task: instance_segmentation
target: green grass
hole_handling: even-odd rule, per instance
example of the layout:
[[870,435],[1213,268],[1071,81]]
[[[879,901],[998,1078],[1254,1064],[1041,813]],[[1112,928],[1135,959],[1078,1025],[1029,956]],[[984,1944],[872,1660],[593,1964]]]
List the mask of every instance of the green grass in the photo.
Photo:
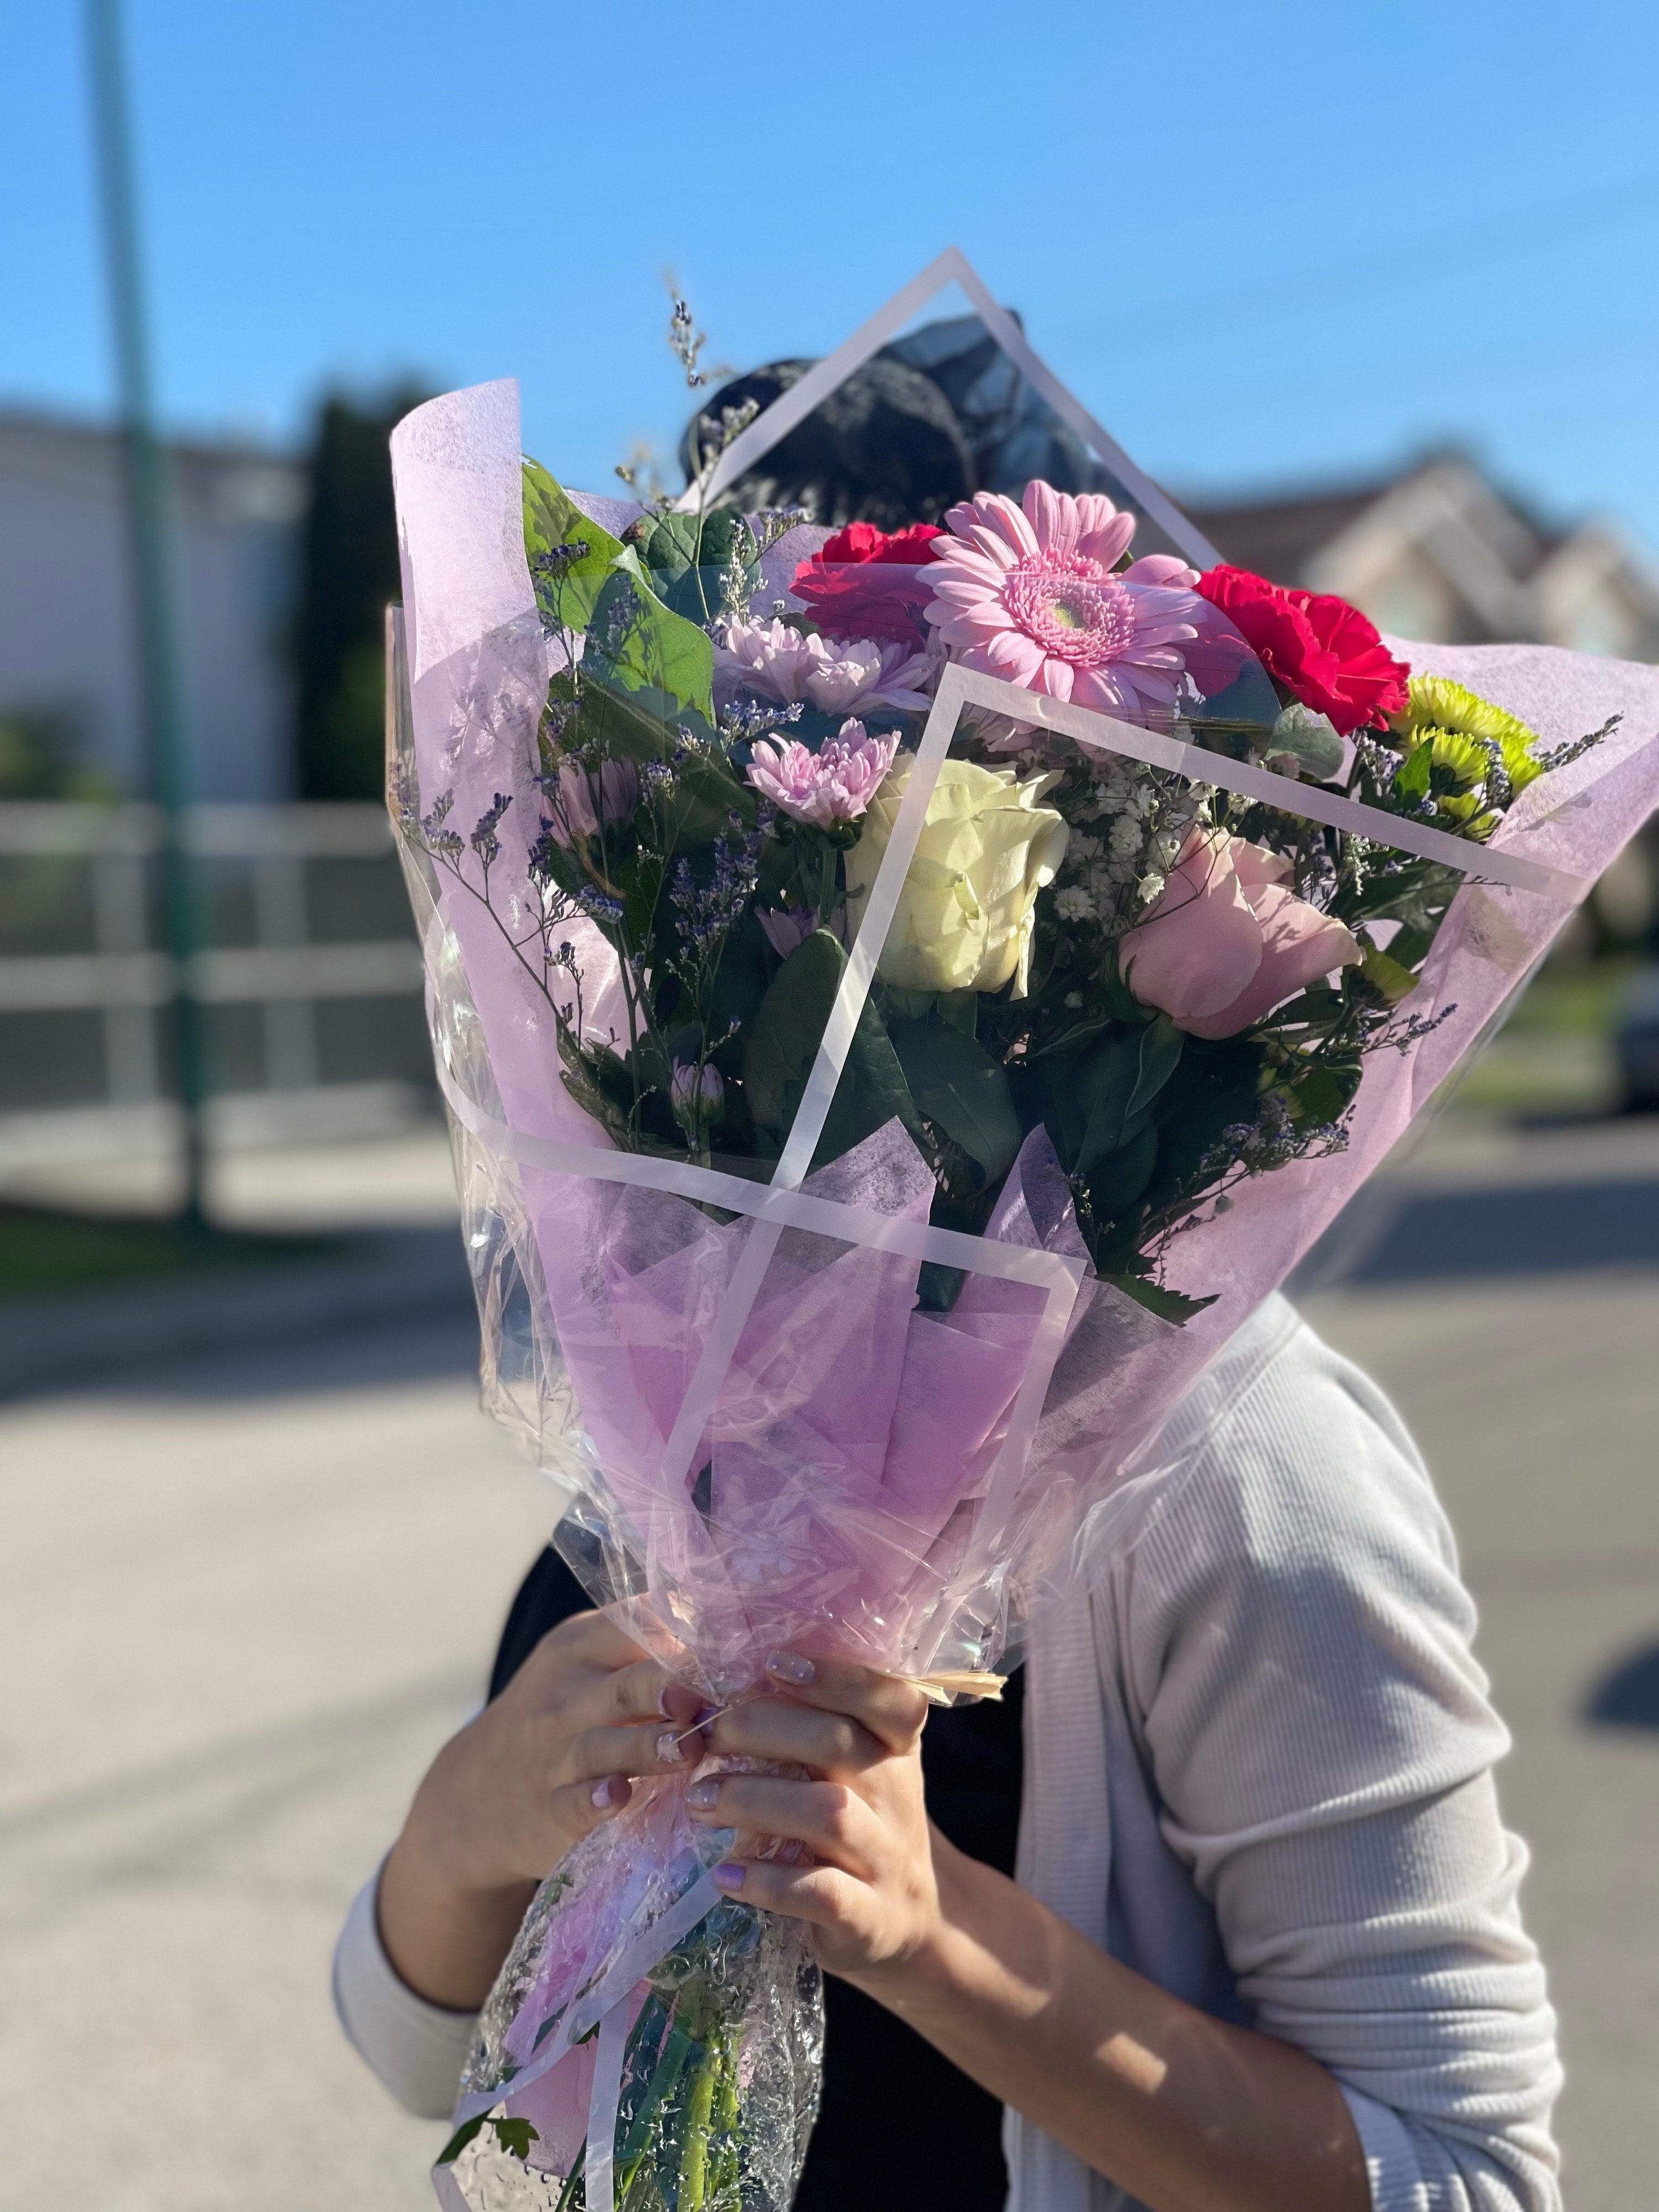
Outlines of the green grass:
[[1633,956],[1613,956],[1596,960],[1546,965],[1534,978],[1507,1023],[1504,1033],[1609,1037],[1615,1026],[1623,994],[1632,975],[1646,963]]
[[1497,1114],[1583,1115],[1609,1113],[1619,1104],[1619,1078],[1612,1040],[1623,995],[1632,975],[1645,963],[1632,955],[1546,965],[1536,975],[1495,1040],[1460,1084],[1452,1099],[1454,1108]]
[[322,1255],[335,1249],[334,1240],[319,1237],[284,1237],[214,1230],[191,1234],[175,1223],[138,1217],[101,1217],[16,1205],[0,1205],[0,1300],[15,1300],[154,1279],[207,1274],[222,1268],[260,1266]]

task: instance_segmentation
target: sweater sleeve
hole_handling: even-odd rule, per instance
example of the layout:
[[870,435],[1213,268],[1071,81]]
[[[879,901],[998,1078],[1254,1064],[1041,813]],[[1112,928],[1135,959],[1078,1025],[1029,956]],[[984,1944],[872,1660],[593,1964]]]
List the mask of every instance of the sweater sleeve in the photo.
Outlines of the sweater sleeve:
[[386,2087],[404,2108],[422,2118],[447,2120],[456,2103],[459,2077],[476,2031],[476,2014],[442,2009],[421,1998],[398,1977],[381,1944],[375,1917],[379,1871],[355,1899],[336,1945],[332,1983],[336,2011],[347,2038]]
[[1188,1481],[1119,1573],[1120,1657],[1170,1844],[1212,1907],[1240,1996],[1261,2029],[1301,2047],[1331,2070],[1345,2094],[1366,2156],[1375,2212],[1560,2212],[1557,2159],[1548,2119],[1560,2078],[1542,1970],[1516,1908],[1525,1849],[1502,1828],[1490,1769],[1509,1744],[1471,1650],[1474,1610],[1460,1579],[1450,1534],[1417,1452],[1382,1393],[1302,1326],[1216,1421]]

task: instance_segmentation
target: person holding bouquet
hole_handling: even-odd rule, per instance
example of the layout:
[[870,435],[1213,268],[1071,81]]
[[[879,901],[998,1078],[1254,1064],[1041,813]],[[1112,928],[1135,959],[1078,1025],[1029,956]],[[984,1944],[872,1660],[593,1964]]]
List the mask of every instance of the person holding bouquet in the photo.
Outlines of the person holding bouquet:
[[[1408,665],[1353,608],[1134,546],[1136,516],[1081,487],[907,497],[907,514],[801,537],[789,512],[641,507],[572,495],[519,451],[516,392],[489,386],[428,404],[393,440],[416,665],[392,732],[392,802],[425,944],[438,1072],[453,1119],[492,1407],[568,1477],[571,1513],[514,1602],[483,1711],[440,1753],[337,1948],[336,2004],[354,2045],[408,2108],[453,2124],[434,2175],[443,2203],[574,2212],[1559,2212],[1554,2019],[1516,1902],[1527,1854],[1501,1825],[1492,1771],[1509,1743],[1471,1650],[1474,1615],[1426,1469],[1392,1407],[1273,1288],[1481,1031],[1652,796],[1656,759],[1620,721],[1640,684],[1505,665],[1501,704],[1468,665]],[[930,1706],[979,1690],[1030,1597],[1005,1698]],[[507,1380],[505,1310],[528,1297],[535,1358]],[[719,408],[718,439],[742,438],[757,403]],[[817,1968],[829,1977],[820,2092]]]
[[[551,1551],[532,1569],[506,1628],[489,1705],[438,1755],[382,1871],[354,1906],[337,1959],[337,1997],[349,2035],[392,2091],[415,2111],[445,2118],[482,2002],[545,1868],[628,1802],[633,1784],[714,1750],[785,1762],[800,1778],[738,1776],[700,1786],[702,1818],[797,1838],[808,1861],[735,1869],[738,1894],[810,1923],[830,1982],[823,2106],[796,2202],[800,2212],[1000,2212],[1012,2174],[1018,2212],[1556,2212],[1560,2202],[1547,2116],[1560,2079],[1542,1971],[1516,1906],[1525,1849],[1501,1827],[1491,1770],[1508,1741],[1469,1647],[1474,1619],[1446,1523],[1415,1448],[1381,1393],[1274,1297],[1172,1417],[1170,1437],[1200,1451],[1174,1511],[1035,1632],[1024,1699],[931,1713],[914,1687],[803,1652],[775,1655],[768,1691],[698,1729],[695,1700],[597,1612]],[[1021,1821],[1029,1851],[1057,1837],[1104,1881],[1089,1939],[1012,1880]]]

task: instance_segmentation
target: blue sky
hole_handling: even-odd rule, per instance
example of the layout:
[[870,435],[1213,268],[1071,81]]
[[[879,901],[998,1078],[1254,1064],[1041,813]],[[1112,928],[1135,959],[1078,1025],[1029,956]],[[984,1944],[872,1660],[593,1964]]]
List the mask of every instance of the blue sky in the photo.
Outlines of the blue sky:
[[[688,398],[663,343],[665,266],[675,269],[724,362],[827,349],[948,241],[962,245],[1048,358],[1142,464],[1177,489],[1223,491],[1362,475],[1447,440],[1464,442],[1549,514],[1611,510],[1659,547],[1659,146],[1653,130],[1659,13],[1641,5],[1458,0],[1185,5],[842,0],[839,7],[707,9],[663,0],[574,7],[566,0],[283,0],[256,10],[201,0],[126,0],[158,386],[169,423],[292,438],[331,380],[370,386],[405,370],[445,386],[515,373],[524,385],[526,442],[568,480],[599,488],[638,439],[671,447]],[[8,127],[0,137],[0,402],[97,412],[111,399],[110,351],[93,191],[79,6],[10,9],[0,41]]]

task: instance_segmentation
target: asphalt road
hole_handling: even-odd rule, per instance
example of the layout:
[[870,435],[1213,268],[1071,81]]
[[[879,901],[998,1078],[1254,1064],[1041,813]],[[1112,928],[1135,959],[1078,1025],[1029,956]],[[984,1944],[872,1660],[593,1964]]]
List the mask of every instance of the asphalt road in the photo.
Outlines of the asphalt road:
[[[113,1380],[0,1407],[0,1936],[7,1966],[0,2029],[0,2212],[425,2212],[434,2130],[394,2111],[337,2036],[326,1964],[340,1914],[382,1851],[424,1760],[477,1697],[507,1596],[545,1531],[545,1493],[476,1412],[467,1322],[439,1316]],[[1469,1147],[1455,1132],[1350,1243],[1358,1277],[1304,1298],[1318,1327],[1389,1387],[1423,1442],[1450,1509],[1483,1619],[1480,1648],[1516,1741],[1500,1781],[1506,1815],[1534,1849],[1523,1905],[1550,1961],[1570,2075],[1561,2118],[1571,2212],[1638,2212],[1655,2199],[1650,2118],[1659,2001],[1659,1144],[1629,1132],[1607,1141]]]

